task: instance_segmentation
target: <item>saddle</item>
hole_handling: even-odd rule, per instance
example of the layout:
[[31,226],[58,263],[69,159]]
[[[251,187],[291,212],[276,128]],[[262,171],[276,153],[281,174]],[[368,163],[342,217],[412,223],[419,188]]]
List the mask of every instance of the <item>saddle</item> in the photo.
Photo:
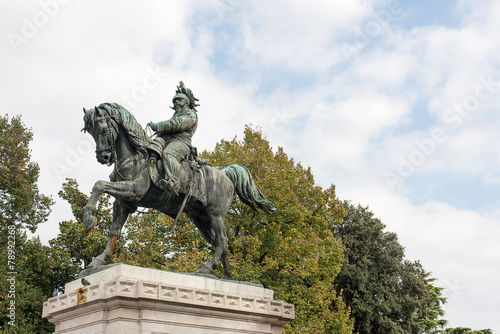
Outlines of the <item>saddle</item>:
[[[204,165],[210,165],[210,164],[197,158],[197,152],[196,148],[191,148],[191,153],[189,159],[181,161],[181,166],[180,175],[178,175],[180,185],[179,194],[182,194],[193,197],[202,203],[203,207],[207,205],[207,201],[205,175],[203,168]],[[157,182],[162,179],[165,172],[164,171],[163,163],[161,157],[161,148],[151,143],[148,147],[149,155],[148,171],[153,184],[158,184]]]

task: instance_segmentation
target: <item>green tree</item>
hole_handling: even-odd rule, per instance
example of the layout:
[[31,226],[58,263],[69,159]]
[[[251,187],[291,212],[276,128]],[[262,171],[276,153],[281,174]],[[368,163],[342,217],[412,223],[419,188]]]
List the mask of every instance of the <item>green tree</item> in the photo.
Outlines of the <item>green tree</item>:
[[443,331],[439,332],[445,334],[493,334],[493,331],[490,329],[477,330],[473,330],[469,328],[461,327],[457,327],[455,328],[448,328]]
[[[237,162],[244,165],[250,170],[255,181],[266,196],[279,210],[274,214],[255,213],[240,201],[234,201],[226,218],[227,233],[229,238],[230,259],[234,279],[259,283],[275,291],[276,298],[295,304],[297,318],[285,328],[286,333],[351,333],[353,325],[341,296],[334,291],[334,279],[340,271],[343,260],[343,246],[333,235],[329,223],[339,223],[344,212],[338,204],[333,185],[326,190],[315,185],[311,170],[289,158],[280,147],[275,153],[260,132],[246,126],[243,140],[220,141],[212,152],[202,152],[201,157],[216,167],[221,168]],[[164,233],[172,221],[166,216],[142,215],[131,220],[132,226],[125,227],[130,238],[120,259],[135,264],[148,263],[140,256],[141,250],[149,249],[154,252],[155,267],[175,271],[196,271],[210,256],[210,250],[192,223],[184,218],[180,221],[172,234]]]
[[356,206],[345,200],[342,204],[347,213],[340,224],[334,225],[332,229],[335,235],[341,239],[345,247],[344,266],[335,280],[337,292],[342,294],[346,303],[351,309],[351,313],[355,321],[354,327],[357,333],[380,333],[473,334],[492,334],[490,329],[475,331],[463,327],[443,329],[448,322],[442,318],[445,313],[442,307],[447,301],[442,294],[443,288],[434,285],[435,278],[430,277],[430,273],[425,271],[419,262],[411,262],[405,259],[403,247],[399,244],[396,233],[385,232],[385,225],[378,219],[366,207]]
[[20,116],[13,117],[10,121],[8,115],[0,116],[0,211],[2,212],[0,230],[1,228],[0,238],[4,241],[9,226],[15,226],[15,230],[22,231],[27,230],[35,232],[39,224],[45,222],[50,212],[50,207],[52,203],[51,198],[40,193],[38,189],[37,182],[39,175],[39,167],[37,163],[32,161],[29,146],[29,144],[33,137],[32,131],[23,124]]
[[428,289],[430,299],[426,309],[419,319],[419,323],[424,332],[425,333],[430,334],[441,333],[441,329],[445,328],[447,321],[441,318],[445,315],[445,313],[442,307],[446,302],[446,298],[442,295],[444,288],[438,287],[434,285],[436,278],[430,277],[430,273],[426,272],[424,274],[424,279]]
[[11,119],[7,115],[0,118],[0,262],[0,333],[47,333],[53,331],[53,326],[45,320],[41,319],[42,304],[51,294],[49,250],[36,239],[28,240],[26,231],[35,232],[39,224],[45,222],[50,212],[50,207],[53,202],[51,198],[40,193],[37,184],[39,173],[39,165],[31,160],[29,144],[33,137],[32,131],[23,124],[19,115]]
[[172,221],[160,212],[153,210],[149,210],[142,213],[129,216],[127,223],[124,229],[124,233],[126,236],[127,243],[123,251],[112,258],[112,262],[119,262],[144,267],[160,269],[165,268],[166,260],[169,254],[173,252],[171,240],[176,231],[170,232],[168,229]]
[[[99,255],[105,247],[108,239],[107,235],[111,224],[112,216],[112,212],[110,200],[111,196],[105,195],[100,197],[97,205],[96,214],[98,221],[95,228],[88,234],[83,233],[83,208],[88,200],[88,196],[81,192],[78,188],[78,183],[73,179],[67,179],[58,195],[70,204],[75,220],[62,221],[59,225],[59,232],[57,236],[49,241],[54,258],[60,259],[53,269],[56,282],[56,288],[62,291],[64,284],[77,278],[78,273],[87,266],[89,265],[93,257]],[[119,253],[124,244],[122,237],[117,244],[116,251]]]
[[341,238],[345,246],[345,258],[342,270],[335,280],[337,292],[341,292],[355,319],[355,330],[359,333],[419,333],[423,332],[422,319],[427,311],[431,297],[425,280],[426,274],[419,263],[405,260],[404,255],[404,248],[399,244],[396,234],[384,231],[385,226],[366,208],[355,206],[346,201],[342,203],[347,212],[342,223],[333,226],[334,234]]

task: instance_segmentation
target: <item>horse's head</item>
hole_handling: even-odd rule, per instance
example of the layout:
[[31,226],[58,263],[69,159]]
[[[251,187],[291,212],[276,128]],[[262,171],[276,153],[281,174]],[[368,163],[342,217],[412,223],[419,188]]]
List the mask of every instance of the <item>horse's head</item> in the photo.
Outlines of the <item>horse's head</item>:
[[85,126],[82,131],[90,133],[94,139],[96,144],[96,158],[99,163],[110,165],[115,161],[115,143],[118,133],[118,131],[105,109],[101,111],[97,106],[89,110],[83,109]]

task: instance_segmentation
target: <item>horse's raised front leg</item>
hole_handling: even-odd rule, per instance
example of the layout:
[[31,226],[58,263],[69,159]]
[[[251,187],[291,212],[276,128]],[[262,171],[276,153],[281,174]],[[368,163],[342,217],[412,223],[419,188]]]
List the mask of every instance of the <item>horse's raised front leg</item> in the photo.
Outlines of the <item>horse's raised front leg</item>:
[[93,187],[91,195],[87,203],[84,208],[84,229],[85,233],[89,233],[95,226],[97,222],[97,218],[95,216],[96,207],[99,196],[105,193],[109,194],[117,199],[125,201],[138,201],[143,196],[139,193],[141,189],[139,180],[114,182],[98,180]]
[[117,240],[121,233],[122,228],[126,221],[131,211],[130,207],[122,200],[116,199],[113,205],[113,216],[109,234],[109,239],[106,248],[103,253],[93,259],[89,266],[90,267],[104,265],[107,259],[111,258],[114,250],[115,244]]

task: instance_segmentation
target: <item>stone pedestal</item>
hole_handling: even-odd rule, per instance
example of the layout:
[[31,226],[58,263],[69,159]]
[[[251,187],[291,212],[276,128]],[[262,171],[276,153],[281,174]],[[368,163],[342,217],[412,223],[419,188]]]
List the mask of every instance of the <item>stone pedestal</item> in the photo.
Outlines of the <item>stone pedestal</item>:
[[83,286],[80,279],[66,284],[64,294],[51,298],[44,303],[43,316],[56,325],[56,334],[68,333],[75,334],[102,334],[106,333],[119,334],[161,334],[236,333],[240,334],[281,333],[281,327],[294,318],[294,306],[281,301],[273,300],[273,291],[256,285],[201,276],[176,273],[121,264],[85,277],[91,285]]

